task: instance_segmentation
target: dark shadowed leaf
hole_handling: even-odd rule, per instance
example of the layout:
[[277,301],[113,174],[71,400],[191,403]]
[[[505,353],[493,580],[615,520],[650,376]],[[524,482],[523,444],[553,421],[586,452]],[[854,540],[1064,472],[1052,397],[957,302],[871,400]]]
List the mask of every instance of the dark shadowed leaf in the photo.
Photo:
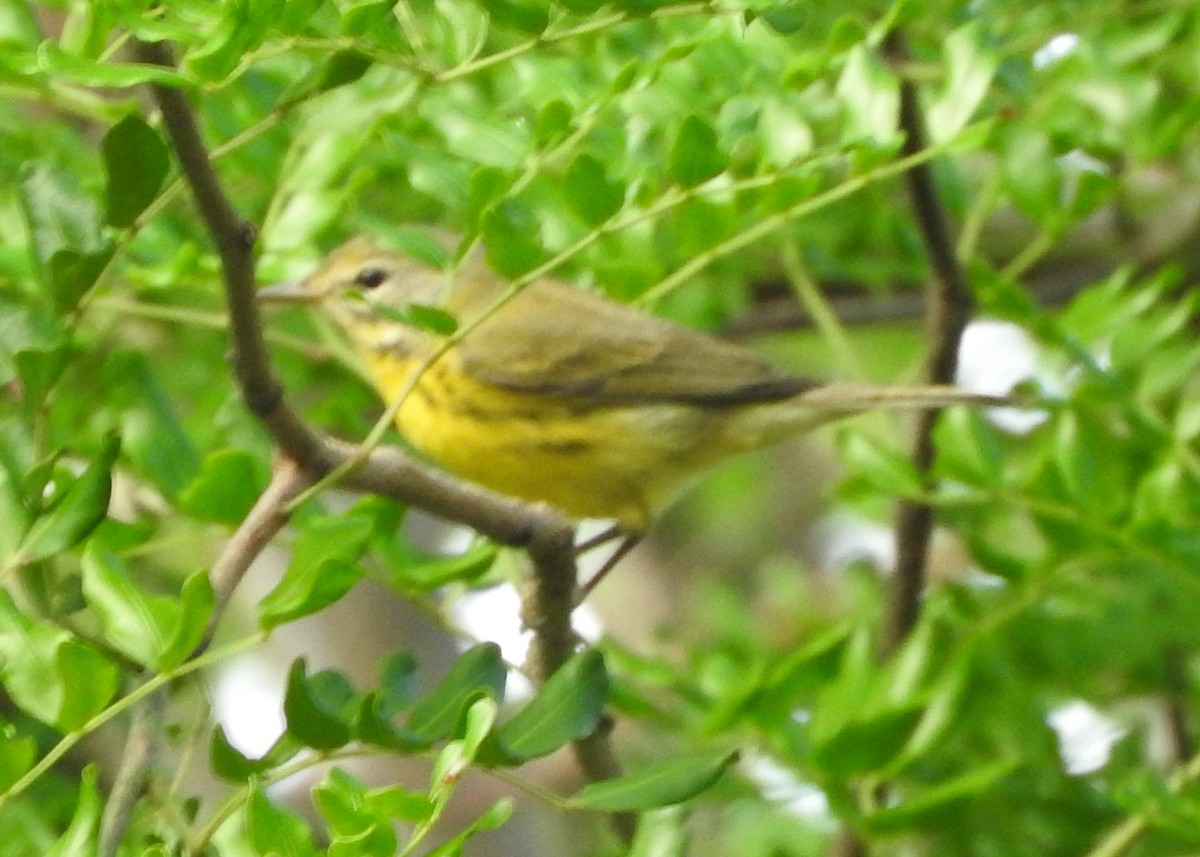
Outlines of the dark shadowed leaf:
[[298,659],[289,672],[284,702],[284,710],[288,734],[304,745],[320,750],[331,750],[345,745],[351,738],[351,725],[355,708],[354,691],[347,679],[338,672],[327,670],[308,676],[305,659]]
[[161,137],[136,114],[130,114],[109,129],[102,140],[101,147],[106,175],[106,210],[108,223],[119,228],[130,226],[155,198],[168,173],[169,159],[166,147]]
[[605,812],[642,811],[675,804],[688,800],[711,786],[738,757],[736,753],[715,752],[670,759],[617,778],[590,784],[568,801],[573,808]]

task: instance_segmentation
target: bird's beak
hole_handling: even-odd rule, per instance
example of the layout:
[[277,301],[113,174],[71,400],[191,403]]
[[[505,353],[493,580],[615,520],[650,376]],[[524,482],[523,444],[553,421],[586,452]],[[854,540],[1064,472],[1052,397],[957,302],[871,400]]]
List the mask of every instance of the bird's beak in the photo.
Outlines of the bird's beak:
[[320,298],[319,294],[305,287],[302,281],[290,281],[267,286],[256,291],[256,299],[262,302],[283,303],[314,303]]

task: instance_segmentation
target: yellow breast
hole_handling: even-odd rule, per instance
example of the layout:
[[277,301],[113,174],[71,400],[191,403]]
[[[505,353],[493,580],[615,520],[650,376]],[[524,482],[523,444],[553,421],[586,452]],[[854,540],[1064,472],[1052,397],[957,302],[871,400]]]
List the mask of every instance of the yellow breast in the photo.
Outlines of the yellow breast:
[[[671,499],[692,473],[711,462],[708,420],[693,406],[670,404],[598,407],[560,397],[510,391],[474,380],[462,372],[452,350],[422,376],[398,412],[396,425],[417,449],[451,472],[496,491],[531,501],[548,503],[573,517],[615,519],[633,533],[647,529],[653,510]],[[367,358],[369,373],[383,398],[389,401],[406,386],[420,361],[377,352]]]

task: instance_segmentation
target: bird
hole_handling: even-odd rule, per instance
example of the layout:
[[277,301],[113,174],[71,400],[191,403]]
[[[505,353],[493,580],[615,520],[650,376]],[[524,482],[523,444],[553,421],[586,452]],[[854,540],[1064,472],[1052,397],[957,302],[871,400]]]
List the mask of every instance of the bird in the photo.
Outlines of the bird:
[[704,471],[727,457],[765,446],[839,418],[878,408],[940,408],[956,404],[1003,406],[1011,401],[947,386],[883,386],[818,382],[786,372],[747,348],[550,277],[540,277],[518,289],[489,269],[483,252],[470,253],[458,266],[445,269],[388,249],[370,237],[358,236],[337,247],[304,279],[258,290],[261,300],[310,303],[344,329],[379,397],[395,408],[395,424],[411,445],[450,473],[502,494],[549,505],[572,519],[610,519],[631,544],[647,532],[655,516]]

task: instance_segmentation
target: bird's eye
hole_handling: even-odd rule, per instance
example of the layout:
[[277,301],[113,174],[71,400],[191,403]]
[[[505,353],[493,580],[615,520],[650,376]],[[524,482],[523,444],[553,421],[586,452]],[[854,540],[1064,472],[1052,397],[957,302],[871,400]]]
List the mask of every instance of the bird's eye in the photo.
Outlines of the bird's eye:
[[382,284],[387,277],[387,273],[384,269],[376,267],[365,267],[357,275],[355,279],[355,284],[366,289],[373,289]]

